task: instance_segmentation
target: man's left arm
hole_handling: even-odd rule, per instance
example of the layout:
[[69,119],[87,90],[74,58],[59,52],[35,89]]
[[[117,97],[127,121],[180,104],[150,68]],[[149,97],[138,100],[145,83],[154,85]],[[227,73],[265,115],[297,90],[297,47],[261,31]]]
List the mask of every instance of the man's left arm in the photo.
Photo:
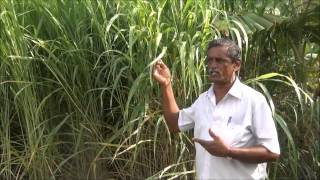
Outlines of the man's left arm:
[[251,163],[261,163],[265,162],[276,161],[279,157],[281,155],[274,153],[273,153],[263,146],[262,145],[259,145],[255,146],[247,148],[230,148],[228,151],[227,157],[230,157],[244,162]]
[[279,154],[274,153],[270,151],[265,147],[262,145],[258,145],[250,147],[244,148],[237,148],[229,147],[227,144],[223,143],[225,142],[210,129],[209,128],[209,132],[210,136],[215,140],[206,140],[195,138],[193,140],[201,145],[212,155],[220,157],[228,157],[242,161],[248,163],[261,163],[265,162],[274,161],[278,159],[279,158]]
[[277,133],[271,110],[265,98],[261,95],[257,100],[253,106],[252,127],[252,132],[257,141],[256,145],[249,147],[238,147],[240,148],[233,147],[229,147],[222,139],[209,129],[209,134],[214,140],[210,140],[208,141],[200,139],[194,138],[194,141],[200,144],[211,154],[215,156],[224,157],[228,157],[249,163],[260,163],[265,162],[274,161],[278,159],[280,155],[280,150]]

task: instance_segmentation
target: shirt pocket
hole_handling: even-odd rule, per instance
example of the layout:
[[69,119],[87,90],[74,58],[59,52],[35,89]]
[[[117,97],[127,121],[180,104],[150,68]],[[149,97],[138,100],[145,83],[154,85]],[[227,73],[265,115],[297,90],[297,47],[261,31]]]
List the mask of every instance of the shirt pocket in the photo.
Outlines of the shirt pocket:
[[238,124],[234,123],[232,124],[231,124],[229,128],[232,130],[230,132],[232,133],[230,145],[232,146],[237,143],[240,142],[243,137],[244,133],[245,128],[244,130],[243,126],[242,126]]
[[234,118],[234,120],[230,122],[229,127],[231,129],[232,135],[232,143],[229,145],[234,146],[238,146],[240,142],[240,144],[246,144],[246,141],[250,141],[248,140],[252,137],[252,133],[248,127],[250,127],[250,124],[247,122],[250,122],[248,118],[247,120],[245,116],[244,117],[238,118]]

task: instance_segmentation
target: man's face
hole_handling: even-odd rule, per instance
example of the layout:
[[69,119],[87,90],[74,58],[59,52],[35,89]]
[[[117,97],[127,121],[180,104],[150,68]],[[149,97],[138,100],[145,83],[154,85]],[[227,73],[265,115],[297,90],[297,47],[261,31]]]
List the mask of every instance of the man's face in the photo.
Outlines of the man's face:
[[209,80],[216,84],[221,84],[221,85],[229,83],[232,83],[235,77],[235,72],[239,70],[241,64],[239,60],[233,62],[231,58],[228,57],[227,52],[228,47],[220,46],[218,47],[213,47],[208,50],[207,55],[208,74]]

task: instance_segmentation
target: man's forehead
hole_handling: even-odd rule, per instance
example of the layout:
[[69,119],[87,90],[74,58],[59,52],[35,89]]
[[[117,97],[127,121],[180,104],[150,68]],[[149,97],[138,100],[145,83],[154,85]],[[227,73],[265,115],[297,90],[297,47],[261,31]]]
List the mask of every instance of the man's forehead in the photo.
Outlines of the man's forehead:
[[229,48],[224,46],[220,46],[218,47],[213,47],[208,50],[207,55],[208,56],[212,57],[219,56],[226,56],[226,58],[228,53],[227,48]]

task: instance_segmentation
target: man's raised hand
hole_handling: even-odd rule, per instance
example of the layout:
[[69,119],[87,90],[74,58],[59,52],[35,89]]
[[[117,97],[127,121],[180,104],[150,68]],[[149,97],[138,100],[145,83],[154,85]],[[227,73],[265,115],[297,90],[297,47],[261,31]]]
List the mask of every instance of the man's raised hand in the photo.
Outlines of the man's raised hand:
[[155,80],[159,82],[162,86],[166,86],[170,84],[170,79],[171,77],[169,68],[164,64],[162,60],[160,60],[156,62],[153,67],[153,76]]

